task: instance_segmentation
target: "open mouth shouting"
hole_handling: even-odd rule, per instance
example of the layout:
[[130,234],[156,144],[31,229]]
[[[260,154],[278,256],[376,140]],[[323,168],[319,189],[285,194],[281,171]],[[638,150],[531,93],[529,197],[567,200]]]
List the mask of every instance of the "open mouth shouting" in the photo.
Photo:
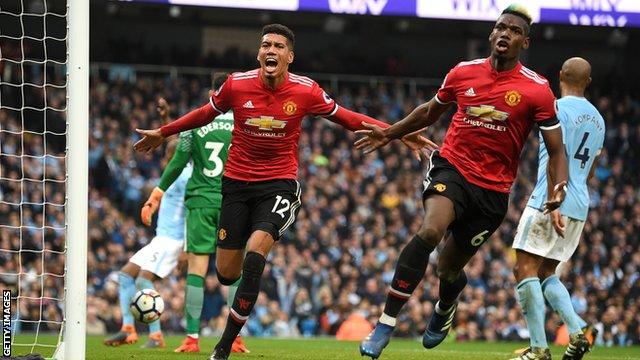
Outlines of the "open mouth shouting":
[[504,53],[508,51],[509,49],[510,45],[507,40],[501,39],[496,43],[495,48],[498,53]]
[[267,57],[264,62],[264,67],[266,72],[269,73],[273,73],[277,70],[278,64],[278,60],[274,57]]

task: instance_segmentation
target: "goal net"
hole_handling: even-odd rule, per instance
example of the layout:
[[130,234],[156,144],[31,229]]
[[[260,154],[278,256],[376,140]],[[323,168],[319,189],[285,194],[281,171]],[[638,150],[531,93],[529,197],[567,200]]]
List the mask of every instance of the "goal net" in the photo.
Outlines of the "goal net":
[[[85,76],[89,49],[79,49],[76,32],[83,30],[75,28],[70,18],[79,18],[76,0],[1,0],[0,5],[0,285],[3,295],[3,356],[37,353],[49,358],[65,359],[64,339],[70,338],[82,343],[73,345],[76,351],[74,358],[84,358],[84,303],[86,283],[86,234],[86,199],[86,169],[82,146],[86,139],[82,132],[86,127],[86,95],[76,96],[84,86],[88,93],[88,81]],[[88,37],[88,1],[86,1],[86,31],[84,37]]]

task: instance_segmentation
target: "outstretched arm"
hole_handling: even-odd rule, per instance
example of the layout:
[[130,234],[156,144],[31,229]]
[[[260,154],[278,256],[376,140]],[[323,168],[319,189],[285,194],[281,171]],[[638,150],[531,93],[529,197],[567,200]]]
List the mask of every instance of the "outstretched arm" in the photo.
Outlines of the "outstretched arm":
[[[419,106],[415,109],[406,117],[400,121],[385,129],[373,126],[365,125],[368,129],[357,131],[357,132],[366,136],[366,137],[357,141],[355,146],[359,149],[363,149],[365,153],[369,153],[380,147],[386,145],[389,141],[403,137],[409,134],[413,134],[436,122],[449,106],[448,104],[442,104],[434,98],[426,103]],[[437,144],[431,143],[433,148],[437,148]]]
[[379,121],[366,115],[352,111],[343,107],[336,105],[337,109],[333,115],[326,117],[327,119],[344,127],[351,131],[355,131],[365,129],[364,124],[370,124],[378,126],[384,129],[389,127],[390,125],[381,121]]
[[[357,132],[374,127],[380,129],[388,129],[390,125],[372,118],[366,115],[355,112],[342,107],[338,107],[334,115],[330,116],[329,120],[339,124],[348,129]],[[436,144],[422,136],[417,132],[402,136],[402,142],[413,151],[416,159],[420,160],[420,154],[424,151],[434,151],[438,146]]]
[[[144,135],[142,139],[134,144],[134,149],[138,151],[150,152],[161,144],[167,136],[203,126],[211,122],[214,117],[227,111],[231,108],[230,101],[232,94],[232,82],[230,77],[216,92],[210,91],[209,93],[210,97],[209,102],[183,116],[177,120],[165,125],[158,129],[148,130],[135,129],[139,134]],[[166,120],[164,116],[162,120]],[[159,111],[161,110],[159,105]]]
[[192,111],[178,119],[157,129],[147,130],[135,129],[139,134],[143,135],[143,138],[134,144],[134,149],[138,151],[149,152],[159,146],[164,140],[168,136],[184,131],[196,128],[208,124],[215,116],[219,115],[219,112],[215,110],[211,104],[207,103],[201,107]]
[[436,122],[449,106],[448,104],[441,104],[434,98],[426,103],[419,106],[415,109],[407,116],[402,120],[385,130],[385,136],[391,139],[396,139],[413,132],[420,130],[431,125]]

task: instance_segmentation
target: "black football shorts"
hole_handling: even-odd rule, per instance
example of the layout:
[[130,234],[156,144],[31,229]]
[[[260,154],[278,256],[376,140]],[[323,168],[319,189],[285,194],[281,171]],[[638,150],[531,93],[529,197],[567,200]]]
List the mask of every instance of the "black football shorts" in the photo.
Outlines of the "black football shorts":
[[470,183],[464,177],[448,160],[441,156],[436,150],[431,157],[431,163],[424,182],[423,200],[434,194],[445,196],[453,202],[456,216],[455,220],[450,224],[449,228],[457,245],[467,253],[475,253],[479,247],[484,243],[501,224],[507,212],[509,198],[508,194],[486,189]]
[[284,179],[250,182],[223,177],[222,182],[222,201],[217,246],[224,249],[244,249],[250,236],[254,231],[259,230],[267,232],[277,241],[294,222],[301,204],[301,187],[297,180]]

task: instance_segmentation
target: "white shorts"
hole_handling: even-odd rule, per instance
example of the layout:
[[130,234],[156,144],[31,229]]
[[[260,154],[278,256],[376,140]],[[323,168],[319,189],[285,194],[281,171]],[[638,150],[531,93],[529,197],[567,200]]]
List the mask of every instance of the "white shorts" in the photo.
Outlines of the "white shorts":
[[563,216],[565,224],[565,237],[560,237],[556,232],[554,228],[549,214],[545,215],[540,210],[527,206],[523,212],[518,226],[513,244],[513,248],[522,250],[526,252],[562,262],[568,261],[575,251],[579,243],[585,223],[586,222]]
[[180,255],[183,250],[184,241],[175,240],[167,237],[156,236],[151,241],[132,256],[129,261],[141,267],[141,270],[145,270],[153,273],[162,279],[169,274],[176,266]]

